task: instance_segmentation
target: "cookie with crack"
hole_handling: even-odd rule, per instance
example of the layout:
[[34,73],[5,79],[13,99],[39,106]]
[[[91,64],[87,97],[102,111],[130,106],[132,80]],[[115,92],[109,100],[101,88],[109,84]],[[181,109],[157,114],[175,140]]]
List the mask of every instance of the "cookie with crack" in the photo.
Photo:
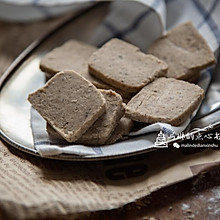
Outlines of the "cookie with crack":
[[177,80],[172,78],[167,78],[161,77],[143,88],[140,92],[131,99],[127,105],[125,115],[133,120],[148,123],[162,122],[177,126],[183,123],[193,112],[197,108],[201,102],[204,96],[204,91],[198,86],[181,80]]

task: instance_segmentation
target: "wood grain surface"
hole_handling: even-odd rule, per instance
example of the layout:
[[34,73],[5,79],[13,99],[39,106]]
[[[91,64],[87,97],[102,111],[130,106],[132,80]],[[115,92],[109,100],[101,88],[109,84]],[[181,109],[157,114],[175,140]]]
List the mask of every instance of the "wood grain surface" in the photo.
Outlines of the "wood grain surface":
[[[117,210],[104,211],[89,214],[87,219],[141,219],[145,220],[166,219],[195,219],[214,220],[220,219],[220,167],[217,168],[190,180],[185,181],[160,190],[145,198],[132,204],[126,206]],[[41,37],[50,30],[51,30],[70,16],[69,14],[55,19],[29,23],[9,23],[1,21],[0,26],[0,74],[2,74],[19,53],[35,40]],[[0,144],[6,147],[9,147],[2,141]]]

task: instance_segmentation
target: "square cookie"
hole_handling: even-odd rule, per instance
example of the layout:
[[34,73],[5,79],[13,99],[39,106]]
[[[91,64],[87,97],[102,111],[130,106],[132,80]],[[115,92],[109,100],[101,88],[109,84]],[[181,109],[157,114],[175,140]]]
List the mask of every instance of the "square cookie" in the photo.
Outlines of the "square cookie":
[[124,41],[117,39],[112,39],[95,52],[92,55],[89,60],[89,70],[91,74],[100,79],[106,83],[118,88],[127,92],[134,93],[138,92],[140,89],[152,81],[156,78],[160,76],[165,76],[168,67],[166,63],[151,55],[146,55],[145,53],[141,52],[139,48]]
[[187,81],[191,79],[191,83],[195,74],[199,73],[202,70],[211,65],[215,63],[215,58],[213,54],[205,40],[196,29],[190,21],[180,25],[174,28],[167,32],[167,34],[163,36],[154,42],[147,52],[153,55],[164,61],[168,64],[168,68],[167,77],[170,77],[178,79],[182,79]]
[[125,99],[129,99],[131,96],[131,94],[118,89],[111,86],[94,77],[94,76],[89,73],[88,67],[88,63],[89,57],[98,49],[93,46],[73,39],[68,41],[59,47],[55,48],[47,54],[45,56],[40,63],[40,68],[46,75],[47,79],[49,79],[53,76],[58,72],[65,70],[72,70],[78,73],[84,77],[92,83],[98,88],[103,89],[111,89],[115,91],[121,95]]
[[201,102],[204,96],[204,92],[199,86],[181,80],[177,80],[172,78],[165,78],[163,77],[158,79],[146,86],[135,96],[129,102],[126,107],[125,115],[133,120],[147,123],[164,122],[172,125],[177,126],[183,123],[193,112],[197,108]]
[[28,96],[28,100],[32,105],[51,126],[65,139],[69,142],[73,142],[80,138],[81,136],[105,111],[106,102],[103,96],[94,85],[78,74],[72,71],[64,71],[57,74],[48,81],[44,86]]
[[78,73],[90,81],[94,78],[89,74],[88,69],[88,60],[92,53],[96,51],[98,49],[97,48],[93,46],[73,39],[68,41],[62,45],[56,48],[55,48],[45,55],[41,61],[40,62],[40,69],[44,72],[48,74],[46,75],[51,77],[57,73],[64,70],[70,70],[74,71]]
[[[129,119],[120,120],[124,113],[124,105],[122,104],[122,100],[120,96],[114,92],[110,90],[100,90],[106,100],[106,112],[87,130],[77,141],[77,143],[89,145],[103,145],[106,141],[110,139],[112,143],[118,139],[117,137],[121,138],[123,134],[125,134],[128,129],[130,126],[131,120]],[[58,140],[62,140],[63,139],[47,122],[47,131],[49,135],[52,139]],[[118,128],[118,122],[120,124],[119,129],[115,128],[117,124]],[[117,129],[117,134],[114,133]],[[112,137],[111,139],[108,137]],[[118,130],[121,128],[123,129]]]
[[115,129],[115,128],[119,122],[119,121],[124,114],[124,107],[122,104],[122,99],[120,95],[111,90],[100,90],[102,94],[106,101],[106,111],[88,130],[77,140],[77,144],[78,143],[89,145],[103,145],[109,138]]

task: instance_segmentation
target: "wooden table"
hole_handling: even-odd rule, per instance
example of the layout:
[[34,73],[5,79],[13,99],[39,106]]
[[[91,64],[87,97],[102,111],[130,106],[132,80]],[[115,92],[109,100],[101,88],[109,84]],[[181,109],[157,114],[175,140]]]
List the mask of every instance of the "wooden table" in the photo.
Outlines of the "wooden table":
[[[200,219],[209,220],[220,219],[220,167],[217,167],[216,169],[193,179],[176,184],[160,190],[134,204],[130,204],[118,210],[96,212],[90,215],[89,219],[147,219],[151,220],[160,219]],[[0,74],[2,74],[19,53],[24,49],[32,42],[36,39],[43,36],[47,32],[69,17],[69,14],[55,19],[53,19],[29,23],[16,23],[0,22]],[[0,142],[1,145],[7,147],[4,142]]]

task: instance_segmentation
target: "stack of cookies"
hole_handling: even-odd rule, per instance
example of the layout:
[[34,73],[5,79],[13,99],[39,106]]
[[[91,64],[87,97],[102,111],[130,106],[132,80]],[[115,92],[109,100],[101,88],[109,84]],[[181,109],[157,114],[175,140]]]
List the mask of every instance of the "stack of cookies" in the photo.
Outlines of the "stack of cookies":
[[133,125],[133,121],[148,123],[163,122],[176,126],[182,124],[200,104],[204,96],[204,91],[198,86],[189,82],[196,82],[202,69],[215,63],[215,58],[205,41],[189,21],[173,29],[152,44],[149,50],[149,54],[144,53],[137,47],[119,39],[113,39],[99,48],[74,40],[69,41],[48,53],[42,60],[40,64],[41,70],[45,72],[48,80],[44,87],[29,95],[28,99],[32,105],[48,123],[47,130],[50,136],[57,139],[64,139],[70,142],[87,145],[100,145],[111,144],[127,136]]

